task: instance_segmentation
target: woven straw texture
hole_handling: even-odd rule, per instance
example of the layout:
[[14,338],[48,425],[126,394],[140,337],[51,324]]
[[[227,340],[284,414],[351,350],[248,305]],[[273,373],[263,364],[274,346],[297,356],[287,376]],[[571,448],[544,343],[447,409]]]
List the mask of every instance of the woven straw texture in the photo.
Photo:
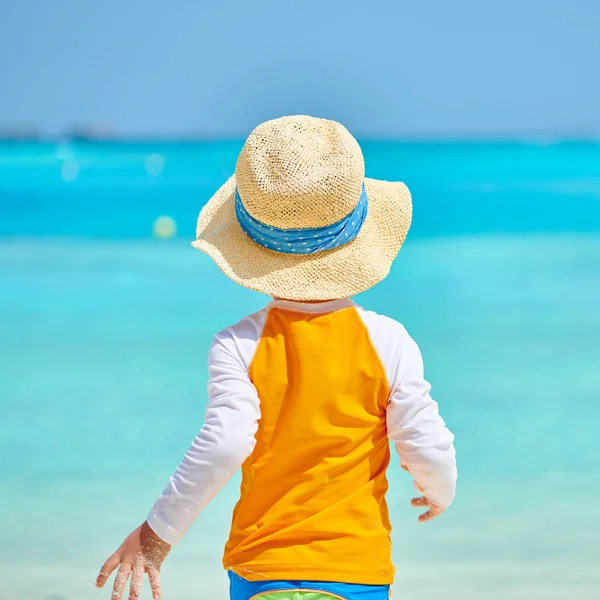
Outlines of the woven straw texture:
[[256,219],[268,225],[284,229],[324,227],[339,221],[350,213],[358,202],[364,178],[364,160],[358,143],[344,127],[336,122],[308,117],[284,117],[261,124],[250,134],[238,158],[236,169],[237,186],[245,208]]
[[[211,256],[222,271],[239,285],[276,297],[294,300],[326,300],[348,297],[370,288],[385,277],[407,234],[411,220],[412,209],[410,193],[404,183],[364,179],[364,163],[360,147],[348,131],[338,123],[306,116],[293,116],[268,121],[256,128],[249,137],[237,161],[236,174],[223,185],[200,212],[194,246]],[[339,221],[354,209],[360,196],[363,180],[369,201],[367,217],[357,237],[340,248],[308,255],[285,254],[266,249],[251,240],[238,224],[235,213],[235,190],[237,186],[245,208],[255,218],[271,226],[285,229],[322,227]]]

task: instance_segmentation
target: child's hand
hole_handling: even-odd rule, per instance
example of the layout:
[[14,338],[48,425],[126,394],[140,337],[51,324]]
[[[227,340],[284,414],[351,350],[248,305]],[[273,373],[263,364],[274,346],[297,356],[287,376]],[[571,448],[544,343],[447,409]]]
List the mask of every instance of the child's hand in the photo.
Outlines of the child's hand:
[[429,509],[424,514],[419,515],[418,520],[421,522],[425,522],[430,520],[438,516],[443,513],[446,507],[436,505],[430,502],[426,497],[422,496],[422,497],[413,498],[411,501],[412,506],[417,507],[428,507]]
[[[446,507],[433,504],[424,496],[420,497],[414,498],[411,501],[412,506],[417,507],[427,507],[430,509],[417,518],[421,522],[426,522],[438,516],[445,511]],[[423,493],[424,491],[422,486],[416,481],[414,481],[414,487],[418,492]],[[408,466],[401,462],[401,468],[410,473]]]
[[129,535],[115,553],[110,556],[102,567],[96,581],[96,587],[102,588],[113,571],[120,566],[115,579],[112,596],[112,600],[121,600],[127,581],[131,575],[131,581],[129,599],[136,600],[140,595],[144,574],[148,574],[154,600],[159,600],[161,594],[160,585],[160,567],[172,547],[155,534],[146,522],[145,522]]

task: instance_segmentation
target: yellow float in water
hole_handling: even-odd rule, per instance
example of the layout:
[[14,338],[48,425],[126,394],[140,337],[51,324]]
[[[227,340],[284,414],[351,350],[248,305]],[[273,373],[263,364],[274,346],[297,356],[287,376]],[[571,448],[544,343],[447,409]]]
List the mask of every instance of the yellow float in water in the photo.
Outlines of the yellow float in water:
[[162,215],[156,218],[153,224],[153,233],[155,237],[163,239],[170,238],[176,235],[177,228],[176,223],[172,217]]

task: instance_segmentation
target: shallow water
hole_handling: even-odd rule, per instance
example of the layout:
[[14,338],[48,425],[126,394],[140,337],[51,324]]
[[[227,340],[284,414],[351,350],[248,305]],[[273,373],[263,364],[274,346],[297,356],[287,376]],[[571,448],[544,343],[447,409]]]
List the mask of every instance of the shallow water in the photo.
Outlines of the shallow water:
[[[423,189],[421,215],[441,209],[455,188],[448,181],[464,178],[465,200],[452,214],[470,221],[451,236],[430,216],[430,225],[416,227],[385,282],[357,298],[361,304],[402,321],[421,346],[433,392],[456,439],[459,464],[459,487],[456,503],[440,519],[421,526],[408,502],[413,491],[408,477],[396,466],[390,469],[390,505],[397,572],[394,596],[403,599],[593,599],[600,588],[600,487],[598,431],[600,422],[600,195],[592,182],[591,165],[580,157],[588,187],[578,197],[550,167],[559,191],[545,192],[541,158],[530,167],[537,180],[529,206],[527,190],[521,189],[519,203],[509,196],[515,178],[498,176],[502,153],[490,178],[503,192],[479,188],[472,164],[456,173],[434,153],[420,163],[412,156],[415,187]],[[177,190],[177,176],[164,174],[151,179],[157,205],[142,206],[143,158],[139,176],[111,180],[118,194],[103,192],[81,179],[71,183],[9,179],[7,166],[35,161],[0,153],[0,207],[4,237],[0,237],[0,581],[0,600],[109,598],[111,593],[92,589],[100,563],[143,518],[203,421],[206,353],[213,333],[265,304],[265,297],[235,286],[186,241],[192,189],[203,187],[180,165],[185,199],[172,200],[164,190]],[[226,578],[219,561],[239,483],[236,478],[210,506],[164,564],[164,596],[171,599],[226,598]],[[174,214],[183,235],[172,241],[149,240],[151,215]],[[475,208],[475,202],[520,208],[521,216],[512,227],[485,226],[493,207]],[[577,206],[583,211],[561,223],[554,213],[542,216],[544,227],[533,227],[536,202],[565,208]],[[223,174],[212,161],[198,178],[221,180]],[[449,172],[429,186],[417,172]],[[127,230],[123,224],[147,213],[146,226]],[[94,221],[104,205],[113,209],[112,220]],[[373,158],[380,177],[396,170]],[[236,145],[221,159],[231,167]],[[129,200],[125,183],[136,192]],[[98,158],[98,169],[105,168],[105,158]],[[67,210],[76,201],[81,212]]]

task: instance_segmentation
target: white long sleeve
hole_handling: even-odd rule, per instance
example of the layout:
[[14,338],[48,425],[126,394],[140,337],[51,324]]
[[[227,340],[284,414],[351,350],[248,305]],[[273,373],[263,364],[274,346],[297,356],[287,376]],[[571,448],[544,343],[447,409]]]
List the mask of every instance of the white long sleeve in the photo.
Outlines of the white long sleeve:
[[248,375],[248,365],[245,359],[249,360],[260,334],[264,318],[263,313],[256,313],[237,325],[238,336],[233,336],[230,330],[226,330],[215,336],[209,355],[208,403],[204,425],[190,447],[164,491],[151,510],[147,518],[148,524],[157,535],[171,545],[178,543],[200,512],[216,495],[253,451],[260,412],[258,394]]
[[422,357],[417,345],[400,323],[387,317],[359,308],[360,314],[368,328],[373,342],[386,371],[391,390],[387,413],[388,438],[393,442],[402,463],[406,464],[416,483],[420,485],[425,496],[433,503],[447,507],[454,499],[457,475],[453,434],[449,431],[439,413],[437,403],[429,396],[430,386],[424,378]]
[[447,507],[454,499],[457,475],[454,445],[454,437],[439,414],[437,403],[429,396],[430,386],[423,376],[423,364],[420,352],[415,342],[408,337],[407,352],[402,364],[402,373],[399,384],[391,395],[387,413],[388,436],[394,443],[401,461],[405,464],[426,497],[435,504]]

